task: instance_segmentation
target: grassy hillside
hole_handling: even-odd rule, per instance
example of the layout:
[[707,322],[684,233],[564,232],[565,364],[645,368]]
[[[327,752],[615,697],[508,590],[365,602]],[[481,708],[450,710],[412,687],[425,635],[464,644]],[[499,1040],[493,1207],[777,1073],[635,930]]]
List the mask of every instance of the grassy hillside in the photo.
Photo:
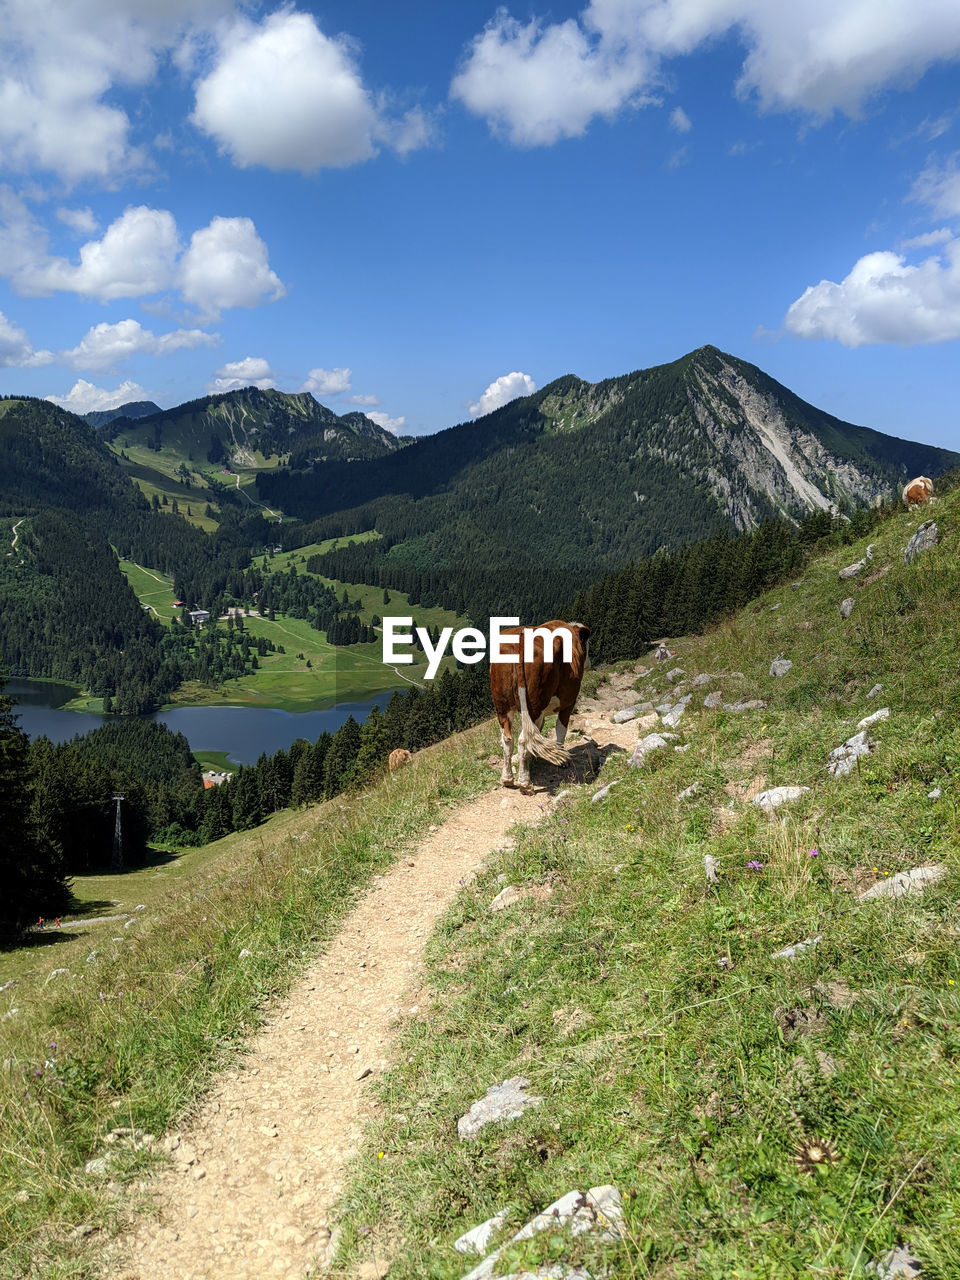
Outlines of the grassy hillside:
[[[600,777],[620,784],[597,805],[584,796],[562,803],[469,887],[431,946],[428,1001],[408,1020],[349,1192],[345,1261],[395,1254],[390,1277],[460,1277],[470,1265],[450,1247],[460,1233],[506,1207],[510,1231],[569,1189],[614,1182],[624,1195],[628,1237],[620,1246],[574,1243],[553,1232],[503,1255],[502,1273],[563,1257],[628,1277],[865,1277],[867,1264],[904,1242],[923,1260],[923,1276],[960,1276],[960,1090],[960,959],[957,948],[960,871],[960,630],[958,626],[960,493],[935,506],[941,545],[905,567],[902,550],[919,517],[897,517],[877,535],[874,561],[851,583],[836,576],[866,548],[850,548],[812,566],[798,590],[778,589],[714,633],[671,642],[693,698],[677,730],[682,751],[661,750],[638,772],[613,756]],[[545,1102],[509,1125],[492,1125],[473,1143],[459,1143],[454,1120],[492,1084],[522,1073]],[[847,778],[827,774],[828,753],[852,735],[860,718],[885,706],[892,715],[868,730],[878,745]],[[858,903],[860,892],[905,870],[937,863],[948,868],[944,879],[918,896]],[[781,783],[810,788],[772,821],[747,798]],[[702,708],[704,697],[718,687],[727,703],[758,697],[767,706],[740,714]],[[637,680],[638,698],[677,700],[660,670]],[[515,906],[491,916],[487,907],[505,879],[527,893]],[[770,661],[782,652],[795,664],[782,680],[769,676]],[[721,670],[744,674],[692,688],[692,677]],[[820,941],[791,960],[774,953],[813,936]],[[716,859],[717,884],[705,876],[706,856]],[[857,601],[848,620],[837,607],[849,595]]]
[[[900,515],[874,533],[874,557],[858,578],[839,582],[837,571],[866,552],[855,545],[812,565],[795,591],[786,583],[710,634],[671,641],[690,702],[672,743],[636,771],[612,754],[600,777],[620,784],[596,805],[582,789],[559,803],[466,887],[430,944],[419,1010],[404,1018],[393,1067],[376,1085],[379,1102],[342,1203],[340,1272],[387,1254],[392,1280],[461,1277],[473,1264],[451,1249],[457,1235],[503,1208],[512,1228],[571,1188],[614,1182],[623,1193],[628,1236],[616,1245],[550,1231],[502,1256],[504,1272],[560,1259],[586,1264],[591,1275],[729,1280],[869,1276],[865,1265],[904,1242],[936,1280],[960,1276],[958,1162],[960,1158],[960,960],[957,953],[960,797],[959,493],[934,506],[941,544],[906,567],[901,550],[922,516]],[[0,962],[0,987],[15,964],[21,985],[0,992],[0,1187],[1,1275],[56,1279],[100,1274],[76,1223],[110,1226],[114,1201],[81,1167],[117,1118],[157,1133],[180,1112],[258,1017],[257,1011],[325,941],[359,883],[410,845],[448,803],[489,786],[490,725],[418,755],[400,785],[297,814],[183,857],[168,895],[149,901],[107,886],[90,887],[98,910],[145,901],[136,924],[48,942]],[[544,1102],[508,1125],[489,1126],[472,1144],[457,1141],[456,1120],[490,1085],[523,1074]],[[846,778],[827,774],[828,753],[855,733],[860,718],[885,706],[892,714],[867,730],[877,746]],[[918,896],[858,903],[859,893],[903,871],[943,864],[946,876]],[[749,801],[760,789],[784,784],[810,788],[772,820]],[[636,678],[637,699],[677,701],[677,690],[661,668]],[[725,703],[761,698],[766,706],[738,713],[701,705],[718,688]],[[495,916],[487,907],[506,879],[524,893]],[[112,1176],[124,1180],[149,1155],[131,1152]],[[775,953],[811,937],[820,941],[789,960]],[[781,651],[794,665],[781,680],[768,673]],[[742,672],[693,686],[697,674]],[[856,601],[848,620],[837,608],[846,596]]]
[[[308,960],[317,953],[370,875],[390,864],[455,802],[470,797],[489,781],[487,730],[474,730],[418,755],[401,788],[385,786],[359,797],[341,796],[326,805],[280,814],[262,827],[122,875],[76,879],[84,918],[123,917],[80,929],[74,917],[34,938],[31,946],[0,954],[0,1226],[0,1276],[5,1280],[94,1280],[104,1275],[93,1237],[72,1230],[78,1224],[109,1230],[118,1210],[110,1187],[82,1172],[104,1133],[120,1122],[162,1133],[261,1020],[263,1005],[281,994]],[[141,1151],[114,1174],[125,1182],[153,1159]]]

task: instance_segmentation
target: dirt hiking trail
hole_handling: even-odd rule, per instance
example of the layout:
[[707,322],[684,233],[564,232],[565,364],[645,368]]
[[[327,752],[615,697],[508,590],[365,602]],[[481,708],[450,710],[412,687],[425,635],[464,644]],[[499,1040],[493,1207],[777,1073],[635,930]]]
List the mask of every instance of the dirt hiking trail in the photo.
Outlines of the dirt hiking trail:
[[[164,1139],[174,1164],[148,1181],[147,1192],[156,1198],[158,1217],[141,1220],[112,1249],[113,1276],[121,1280],[262,1280],[273,1275],[293,1280],[321,1272],[331,1258],[332,1211],[372,1104],[363,1081],[388,1065],[399,1015],[414,1001],[425,942],[461,887],[504,842],[513,823],[536,824],[550,807],[551,792],[566,786],[591,785],[600,752],[632,749],[637,740],[636,724],[609,724],[610,711],[629,702],[630,674],[600,687],[597,700],[584,700],[571,728],[581,728],[587,739],[570,739],[574,763],[559,770],[535,761],[533,796],[497,786],[455,810],[389,871],[375,878],[320,958],[308,968],[253,1040],[241,1066],[221,1073],[183,1128]],[[372,1264],[364,1264],[363,1275],[381,1274]]]

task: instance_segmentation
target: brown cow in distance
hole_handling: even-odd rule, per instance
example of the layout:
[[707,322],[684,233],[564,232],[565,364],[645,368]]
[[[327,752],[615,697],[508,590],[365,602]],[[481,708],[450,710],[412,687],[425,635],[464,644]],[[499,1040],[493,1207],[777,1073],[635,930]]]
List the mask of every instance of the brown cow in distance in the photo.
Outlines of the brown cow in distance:
[[931,501],[934,495],[934,486],[932,480],[924,476],[918,476],[903,487],[902,499],[908,508],[924,505]]
[[390,752],[388,759],[388,769],[391,774],[409,762],[411,758],[411,754],[408,750],[400,748]]
[[[585,670],[589,667],[589,628],[581,624],[553,620],[536,627],[513,627],[501,632],[504,651],[519,653],[519,663],[490,662],[490,679],[493,704],[500,725],[503,754],[502,785],[514,787],[512,768],[513,735],[512,716],[514,711],[520,711],[517,784],[526,793],[530,788],[530,757],[536,756],[558,765],[570,760],[569,752],[563,744]],[[557,712],[556,743],[551,742],[541,732],[544,716]],[[533,631],[533,661],[523,660],[523,633]],[[554,633],[551,650],[552,660],[545,660],[543,629]],[[559,632],[569,632],[571,659],[563,661],[563,639]],[[513,635],[518,641],[510,643]]]

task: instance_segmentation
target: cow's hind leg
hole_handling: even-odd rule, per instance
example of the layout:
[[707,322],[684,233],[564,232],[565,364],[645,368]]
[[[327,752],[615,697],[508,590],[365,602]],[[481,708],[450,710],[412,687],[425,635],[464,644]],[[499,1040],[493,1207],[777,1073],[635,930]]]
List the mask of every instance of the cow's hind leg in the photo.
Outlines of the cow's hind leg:
[[556,740],[559,745],[563,745],[566,737],[573,708],[565,710],[561,710],[558,714],[556,725]]
[[503,755],[503,761],[501,779],[503,787],[514,787],[512,764],[513,740],[511,717],[498,715],[501,731],[501,743]]

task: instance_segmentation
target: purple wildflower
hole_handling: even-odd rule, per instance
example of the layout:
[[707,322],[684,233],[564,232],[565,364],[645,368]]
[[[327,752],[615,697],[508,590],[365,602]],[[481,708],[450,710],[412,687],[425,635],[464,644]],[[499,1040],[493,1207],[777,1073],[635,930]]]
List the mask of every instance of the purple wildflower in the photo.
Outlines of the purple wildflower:
[[751,860],[746,863],[747,868],[759,873],[763,868],[764,864],[756,860]]

